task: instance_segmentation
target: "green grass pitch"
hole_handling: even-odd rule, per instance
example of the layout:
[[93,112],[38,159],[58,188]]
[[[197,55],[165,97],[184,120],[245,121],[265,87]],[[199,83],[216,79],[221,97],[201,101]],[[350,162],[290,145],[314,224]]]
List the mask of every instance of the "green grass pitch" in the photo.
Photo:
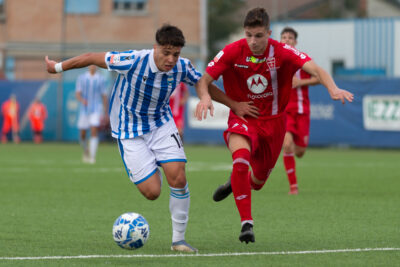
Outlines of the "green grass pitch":
[[[191,195],[190,219],[186,236],[188,242],[199,249],[200,257],[170,257],[178,255],[170,251],[171,227],[168,205],[169,193],[165,178],[161,196],[155,201],[146,200],[127,177],[116,144],[100,144],[96,166],[81,164],[81,151],[79,145],[52,143],[37,145],[24,143],[19,145],[10,144],[0,145],[0,266],[15,266],[191,266],[400,266],[400,150],[322,149],[310,148],[303,159],[297,160],[299,195],[295,196],[287,195],[289,187],[280,158],[265,187],[260,191],[252,192],[256,242],[248,245],[239,242],[240,221],[232,196],[220,203],[212,202],[212,194],[216,186],[225,182],[230,172],[231,158],[226,148],[217,146],[185,146],[188,162],[186,167]],[[130,211],[141,213],[150,224],[150,238],[144,247],[135,251],[122,250],[113,242],[111,231],[114,220],[121,214]],[[75,256],[79,255],[100,255],[92,258],[51,258],[55,256]],[[352,249],[395,248],[387,251],[369,250],[356,252]],[[136,255],[161,255],[158,257],[130,257]],[[252,255],[243,255],[247,252],[256,252]]]

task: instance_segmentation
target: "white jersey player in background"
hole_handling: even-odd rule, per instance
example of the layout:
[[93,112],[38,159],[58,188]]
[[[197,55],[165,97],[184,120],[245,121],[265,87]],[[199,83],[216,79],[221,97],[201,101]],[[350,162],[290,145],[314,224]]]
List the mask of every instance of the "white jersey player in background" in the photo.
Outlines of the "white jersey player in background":
[[[76,97],[80,104],[77,126],[80,132],[79,140],[83,150],[83,162],[94,164],[96,160],[96,154],[99,142],[98,131],[100,125],[103,118],[106,118],[107,106],[107,99],[106,82],[103,76],[96,71],[97,67],[91,64],[88,71],[78,77],[76,84]],[[87,132],[90,128],[90,138],[87,140]]]
[[[156,32],[156,43],[152,50],[117,52],[87,53],[59,63],[49,60],[46,56],[47,69],[49,73],[95,65],[118,73],[110,99],[110,120],[112,131],[112,136],[117,139],[122,159],[127,172],[131,180],[148,200],[155,200],[160,195],[162,176],[157,166],[162,167],[170,188],[170,195],[169,206],[171,214],[173,232],[171,249],[177,251],[194,252],[198,251],[185,241],[185,234],[189,216],[190,196],[185,171],[186,158],[178,132],[173,120],[171,110],[168,104],[169,97],[180,82],[195,86],[197,91],[197,83],[201,75],[192,65],[188,59],[180,57],[181,50],[185,43],[184,37],[180,29],[174,26],[165,25]],[[197,92],[205,106],[213,113],[211,98],[207,90]]]

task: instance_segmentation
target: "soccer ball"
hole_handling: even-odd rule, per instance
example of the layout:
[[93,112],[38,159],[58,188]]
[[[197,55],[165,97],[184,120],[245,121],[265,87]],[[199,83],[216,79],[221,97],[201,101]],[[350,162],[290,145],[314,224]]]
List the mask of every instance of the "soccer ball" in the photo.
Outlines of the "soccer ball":
[[146,220],[142,215],[133,212],[125,213],[118,217],[114,223],[112,232],[114,240],[118,246],[125,249],[129,249],[133,250],[142,247],[146,242],[149,237],[150,231],[149,225]]

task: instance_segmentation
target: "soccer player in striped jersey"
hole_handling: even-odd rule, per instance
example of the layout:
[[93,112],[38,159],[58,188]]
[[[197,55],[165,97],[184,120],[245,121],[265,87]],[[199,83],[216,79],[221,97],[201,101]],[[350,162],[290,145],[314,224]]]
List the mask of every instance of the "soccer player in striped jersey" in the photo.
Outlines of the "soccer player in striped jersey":
[[[295,156],[301,158],[304,154],[308,145],[309,138],[310,118],[310,103],[308,91],[309,85],[315,85],[320,83],[317,77],[313,76],[301,69],[299,69],[294,75],[292,83],[292,88],[289,101],[286,110],[287,117],[286,120],[286,132],[283,144],[283,160],[285,169],[287,174],[290,187],[289,194],[293,195],[298,194],[298,188],[296,172]],[[285,27],[281,32],[281,42],[289,45],[293,47],[297,46],[297,40],[298,34],[292,27]]]
[[[209,84],[218,79],[222,74],[224,85],[225,93],[215,88],[210,88],[211,98],[231,108],[228,121],[228,128],[224,133],[224,139],[232,155],[233,165],[231,176],[226,184],[218,187],[213,196],[215,201],[220,201],[232,193],[241,218],[241,232],[238,239],[242,242],[255,242],[255,237],[253,231],[253,220],[251,210],[251,190],[260,190],[264,185],[275,165],[281,151],[286,129],[286,122],[285,109],[289,100],[292,87],[292,79],[297,70],[301,68],[319,79],[322,84],[327,88],[332,99],[344,102],[353,100],[353,93],[338,88],[329,74],[317,65],[305,54],[288,45],[269,38],[271,33],[269,26],[269,17],[264,8],[254,8],[248,12],[244,21],[245,38],[225,46],[208,65],[204,74],[199,82],[199,91],[206,90]],[[198,119],[206,117],[208,106],[204,99],[200,99],[195,114]],[[250,115],[245,116],[239,109],[231,109],[238,103],[254,103],[248,108],[256,108],[256,110],[250,110]]]
[[[110,104],[110,120],[112,131],[112,136],[117,139],[120,152],[126,170],[131,180],[148,200],[155,200],[161,193],[162,176],[158,166],[162,167],[170,188],[170,198],[169,205],[172,222],[172,244],[171,249],[176,251],[193,252],[198,251],[185,241],[185,233],[189,217],[190,195],[185,172],[186,158],[181,140],[173,120],[169,102],[169,98],[178,84],[182,82],[197,87],[197,83],[201,76],[188,59],[180,57],[181,50],[185,43],[185,39],[181,30],[174,26],[165,25],[156,31],[156,43],[152,50],[133,50],[121,52],[86,53],[59,63],[49,60],[46,56],[47,70],[50,74],[72,69],[95,65],[118,73],[111,95]],[[213,114],[211,99],[207,88],[203,91],[196,92]]]
[[[83,149],[83,162],[87,163],[94,164],[96,160],[96,154],[99,142],[98,131],[102,118],[106,117],[104,113],[107,109],[107,101],[108,103],[107,95],[106,82],[103,76],[98,73],[96,65],[90,65],[88,71],[79,76],[76,82],[76,97],[80,104],[77,127],[80,131],[80,143]],[[87,141],[87,132],[90,128],[90,137]]]

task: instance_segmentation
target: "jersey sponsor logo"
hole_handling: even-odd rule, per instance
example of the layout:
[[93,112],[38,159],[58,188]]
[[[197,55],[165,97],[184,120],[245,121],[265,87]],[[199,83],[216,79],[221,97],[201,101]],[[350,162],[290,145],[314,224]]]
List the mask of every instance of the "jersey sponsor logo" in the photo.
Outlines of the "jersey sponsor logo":
[[245,68],[246,69],[250,67],[246,65],[244,65],[238,64],[234,64],[235,67],[240,68]]
[[251,57],[246,57],[246,62],[250,62],[256,64],[264,63],[266,60],[265,56],[264,58],[257,58],[253,56],[249,56]]
[[256,94],[260,94],[260,93],[264,92],[268,85],[268,83],[267,79],[263,76],[259,74],[257,74],[250,76],[247,80],[247,84],[250,91]]
[[147,82],[146,81],[148,77],[147,76],[143,76],[143,82]]
[[257,99],[266,98],[273,95],[273,93],[271,92],[265,92],[267,93],[254,95],[248,94],[247,96],[248,98],[253,100]]
[[211,67],[215,65],[214,61],[212,61],[208,63],[208,67]]
[[223,56],[224,52],[222,51],[221,51],[213,58],[215,59],[213,59],[215,63],[219,61],[218,60]]
[[291,46],[287,44],[285,44],[284,47],[286,49],[291,50],[291,51],[302,59],[305,59],[306,57],[305,55],[298,50]]

